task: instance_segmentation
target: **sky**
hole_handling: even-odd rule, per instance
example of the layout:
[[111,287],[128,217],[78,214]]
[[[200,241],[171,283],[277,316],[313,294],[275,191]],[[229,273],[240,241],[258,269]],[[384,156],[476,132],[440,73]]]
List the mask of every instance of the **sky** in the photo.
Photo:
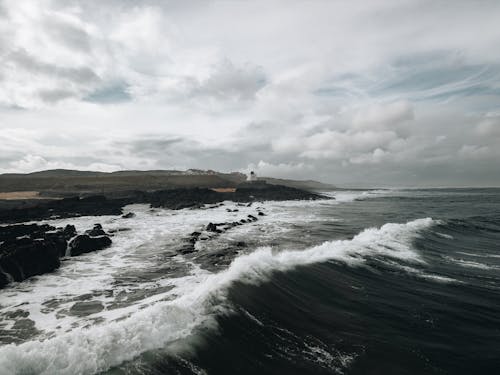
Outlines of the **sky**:
[[256,170],[257,175],[301,179],[314,179],[343,186],[432,186],[500,186],[500,1],[379,0],[361,1],[268,0],[244,1],[65,0],[0,0],[0,173],[27,172],[58,168],[107,171],[130,169],[210,169],[227,172]]

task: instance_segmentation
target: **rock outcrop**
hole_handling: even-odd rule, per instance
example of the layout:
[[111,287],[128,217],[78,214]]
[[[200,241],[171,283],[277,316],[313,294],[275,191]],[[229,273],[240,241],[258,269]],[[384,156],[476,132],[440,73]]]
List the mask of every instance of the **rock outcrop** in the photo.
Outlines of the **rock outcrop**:
[[0,210],[0,222],[11,223],[33,220],[43,220],[51,218],[62,218],[82,216],[122,215],[122,207],[126,204],[130,203],[130,199],[108,199],[103,196],[91,196],[82,198],[78,197],[74,197],[33,204],[27,207],[23,205],[7,209]]
[[[317,194],[302,190],[284,186],[261,183],[256,185],[250,184],[245,184],[240,186],[233,192],[219,192],[208,189],[194,188],[196,189],[175,189],[152,192],[147,194],[144,199],[154,207],[161,207],[173,209],[192,208],[196,208],[208,204],[213,205],[228,200],[236,202],[245,203],[250,206],[252,202],[257,201],[276,200],[280,201],[285,200],[308,200],[326,198]],[[230,212],[237,212],[237,210],[233,210]]]
[[0,287],[4,286],[11,281],[21,281],[32,276],[39,275],[56,270],[60,265],[60,246],[61,242],[57,242],[51,239],[34,239],[25,237],[6,243],[2,243],[0,250]]
[[77,256],[86,253],[104,249],[112,245],[112,240],[106,236],[102,236],[92,237],[86,234],[76,236],[69,244],[70,250],[70,256]]
[[47,224],[20,224],[0,227],[0,288],[13,281],[22,281],[30,277],[54,271],[60,266],[60,258],[65,256],[69,242],[72,255],[77,255],[87,252],[102,249],[111,246],[111,240],[98,223],[84,235],[77,235],[76,229],[72,224],[62,228],[56,228]]
[[[223,201],[229,200],[249,207],[254,201],[277,200],[304,200],[326,198],[320,195],[303,190],[284,186],[267,184],[263,182],[242,184],[234,191],[228,192],[221,192],[206,188],[181,188],[153,191],[132,191],[118,198],[111,193],[109,197],[103,196],[75,197],[45,201],[38,203],[33,202],[27,205],[20,203],[16,206],[10,205],[6,208],[0,208],[0,223],[13,223],[34,220],[43,220],[51,218],[62,218],[82,216],[122,215],[122,207],[128,204],[137,203],[150,204],[152,208],[159,207],[173,209],[198,208],[208,204],[211,208],[219,207]],[[125,218],[131,218],[135,215],[129,212],[121,216]],[[237,212],[237,209],[233,209],[229,212]]]

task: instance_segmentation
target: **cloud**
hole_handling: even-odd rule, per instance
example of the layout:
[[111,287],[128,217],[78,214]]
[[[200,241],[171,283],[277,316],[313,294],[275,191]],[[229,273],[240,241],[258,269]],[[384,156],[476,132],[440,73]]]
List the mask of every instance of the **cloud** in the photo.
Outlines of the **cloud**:
[[3,0],[0,7],[0,170],[7,171],[55,167],[156,169],[163,168],[206,168],[222,170],[242,170],[251,165],[261,173],[300,178],[316,178],[339,184],[387,185],[500,184],[497,166],[499,131],[500,69],[498,16],[500,3],[493,1],[472,2],[458,1],[453,7],[437,2],[379,0],[362,3],[348,2],[255,1],[251,2],[168,2],[153,0],[91,2],[80,0],[41,0],[36,2]]
[[476,127],[476,132],[482,136],[489,137],[500,137],[500,116],[496,115],[491,115],[484,118]]
[[6,168],[0,168],[0,173],[26,173],[51,169],[61,169],[84,170],[99,171],[108,172],[120,169],[120,166],[101,163],[92,163],[81,165],[58,161],[50,161],[41,156],[37,155],[27,154],[22,159],[10,162]]
[[368,107],[361,110],[356,113],[353,120],[353,125],[355,128],[368,129],[389,129],[406,122],[414,119],[414,111],[412,105],[406,101],[397,101],[399,102],[390,103],[386,105],[377,104],[369,105]]

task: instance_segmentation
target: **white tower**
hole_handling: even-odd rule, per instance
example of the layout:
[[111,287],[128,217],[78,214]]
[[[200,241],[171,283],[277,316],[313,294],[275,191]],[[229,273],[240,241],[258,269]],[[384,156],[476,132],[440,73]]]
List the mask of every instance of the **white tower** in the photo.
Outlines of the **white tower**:
[[251,171],[247,177],[247,181],[251,182],[256,181],[257,181],[257,175],[253,172],[255,171]]

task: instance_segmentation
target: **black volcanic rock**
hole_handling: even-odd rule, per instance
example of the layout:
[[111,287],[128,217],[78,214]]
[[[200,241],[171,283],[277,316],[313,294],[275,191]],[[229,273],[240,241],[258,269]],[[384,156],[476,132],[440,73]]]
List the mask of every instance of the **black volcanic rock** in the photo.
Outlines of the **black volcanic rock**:
[[217,226],[216,224],[210,222],[207,226],[206,229],[207,231],[212,232],[216,232],[218,231]]
[[101,224],[94,224],[94,226],[92,229],[85,231],[85,235],[86,234],[91,237],[106,236],[107,234],[103,229]]
[[173,209],[200,207],[205,204],[215,204],[226,200],[230,200],[235,202],[246,203],[248,207],[255,201],[276,200],[280,201],[287,200],[306,200],[326,198],[320,195],[303,190],[284,186],[261,183],[254,185],[250,183],[241,185],[233,192],[219,192],[209,189],[196,188],[192,189],[175,189],[159,191],[148,193],[144,196],[144,203],[149,203],[154,207],[161,207]]
[[[135,203],[150,204],[153,208],[162,207],[176,210],[186,208],[199,208],[209,203],[215,207],[221,205],[223,201],[228,200],[249,206],[255,201],[276,200],[302,200],[326,198],[320,195],[303,190],[279,185],[261,183],[256,184],[248,183],[239,185],[235,192],[220,192],[205,188],[180,188],[150,192],[138,191],[132,191],[125,194],[109,194],[110,198],[104,196],[74,197],[40,202],[27,205],[20,203],[16,206],[7,206],[7,208],[0,208],[0,222],[10,223],[34,220],[42,220],[55,217],[62,218],[81,216],[122,215],[122,207],[128,204]],[[131,217],[130,212],[123,217]],[[233,208],[232,212],[236,212]]]
[[131,199],[139,199],[135,197],[127,199],[108,199],[103,196],[91,196],[86,198],[73,197],[56,200],[46,201],[26,207],[22,205],[17,207],[0,210],[0,222],[12,223],[33,220],[42,220],[54,217],[61,218],[81,216],[122,215],[122,208],[125,204],[132,203]]
[[26,237],[2,243],[0,247],[0,274],[3,274],[0,278],[0,287],[4,286],[10,281],[21,281],[33,276],[53,271],[61,265],[59,259],[62,246],[65,246],[64,239],[57,239],[54,237],[48,237],[44,239],[34,239]]
[[87,232],[99,236],[92,237],[86,234],[78,236],[75,228],[72,224],[62,228],[56,228],[47,224],[17,224],[17,225],[0,226],[0,288],[12,281],[22,281],[32,276],[39,275],[53,271],[60,266],[60,257],[65,257],[68,247],[68,240],[74,237],[69,247],[73,256],[86,252],[103,249],[111,245],[111,239],[100,234],[105,233],[100,224],[96,224],[94,228]]
[[77,233],[76,229],[74,225],[71,225],[67,224],[63,230],[63,234],[65,238],[66,239],[68,240],[77,235]]
[[21,224],[17,225],[4,226],[0,227],[0,242],[2,242],[10,240],[14,240],[19,237],[28,236],[32,238],[42,237],[45,232],[57,229],[47,224],[40,225],[34,224]]
[[112,241],[108,236],[92,237],[86,234],[85,234],[83,235],[79,235],[72,240],[69,245],[71,256],[77,256],[86,253],[90,252],[104,249],[112,245]]

